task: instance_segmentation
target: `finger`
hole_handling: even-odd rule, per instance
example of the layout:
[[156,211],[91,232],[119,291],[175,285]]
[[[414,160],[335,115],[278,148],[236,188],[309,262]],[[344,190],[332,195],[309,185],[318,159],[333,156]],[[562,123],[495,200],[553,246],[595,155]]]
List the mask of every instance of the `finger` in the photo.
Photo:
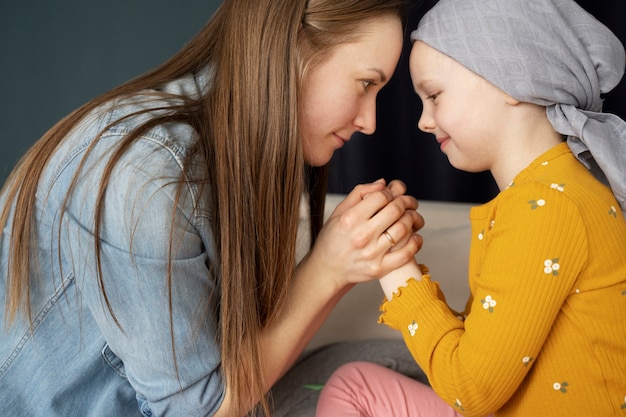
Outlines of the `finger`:
[[394,200],[389,189],[384,187],[376,191],[367,194],[365,198],[353,206],[350,211],[346,210],[342,214],[342,218],[348,227],[364,220],[369,220]]
[[385,187],[385,182],[383,178],[375,182],[367,184],[360,184],[354,187],[354,189],[345,197],[343,201],[338,204],[333,212],[333,215],[338,215],[353,207],[360,202],[366,197],[370,194],[379,191],[383,190]]
[[383,230],[382,236],[384,236],[387,240],[390,246],[389,245],[389,250],[393,250],[393,248],[396,244],[396,242],[395,240],[389,231],[389,229],[384,231]]
[[[364,184],[360,186],[362,187],[366,187],[375,186],[377,190],[382,188],[379,185],[386,186],[386,182],[384,178],[381,178],[370,184]],[[361,196],[361,199],[365,199],[372,191],[364,190],[360,192]]]
[[414,233],[413,236],[415,237],[417,244],[417,250],[418,252],[422,249],[424,241],[422,236],[420,234]]
[[[375,229],[375,233],[382,235],[383,231],[387,230],[389,227],[403,217],[405,213],[415,212],[411,208],[410,200],[415,200],[410,197],[404,196],[399,196],[392,200],[376,213],[372,218],[372,224]],[[411,222],[419,222],[416,216],[409,214]],[[409,209],[407,209],[407,204],[409,204]]]
[[417,210],[419,204],[417,199],[411,196],[407,195],[400,195],[394,197],[396,198],[403,202],[404,203],[407,210]]
[[393,243],[389,249],[392,251],[402,247],[408,242],[415,230],[414,229],[416,221],[419,216],[415,211],[405,211],[402,217],[396,222],[383,232],[383,236],[391,243]]
[[412,211],[415,215],[413,218],[413,223],[412,232],[416,232],[421,229],[425,226],[425,220],[422,215],[418,212],[416,211]]
[[401,199],[405,203],[406,211],[411,213],[413,223],[413,227],[410,229],[414,232],[420,230],[425,225],[425,221],[421,214],[416,211],[419,205],[418,201],[414,198],[410,196],[400,196],[395,198]]
[[383,275],[404,265],[416,255],[421,246],[421,237],[417,235],[413,234],[411,238],[403,247],[396,250],[385,253],[381,262],[381,270],[384,271]]
[[407,190],[406,186],[403,181],[399,180],[393,180],[388,184],[387,188],[388,187],[392,193],[394,197],[405,194]]

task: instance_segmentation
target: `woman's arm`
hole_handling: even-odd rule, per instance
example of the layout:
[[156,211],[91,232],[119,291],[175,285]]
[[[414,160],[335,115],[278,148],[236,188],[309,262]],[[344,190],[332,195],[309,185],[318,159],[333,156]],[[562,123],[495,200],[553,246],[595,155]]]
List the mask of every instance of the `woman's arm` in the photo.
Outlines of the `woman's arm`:
[[[303,259],[297,269],[287,304],[275,321],[266,328],[261,335],[262,365],[268,390],[289,369],[337,303],[355,284],[375,279],[412,259],[421,244],[421,238],[413,232],[423,225],[422,219],[415,211],[417,203],[413,198],[401,195],[380,183],[357,186],[335,210],[323,228],[312,251]],[[230,404],[228,389],[224,401],[216,416],[230,416],[236,404]],[[382,233],[394,224],[394,239],[398,241],[391,252],[391,243]],[[259,399],[251,399],[250,409]]]

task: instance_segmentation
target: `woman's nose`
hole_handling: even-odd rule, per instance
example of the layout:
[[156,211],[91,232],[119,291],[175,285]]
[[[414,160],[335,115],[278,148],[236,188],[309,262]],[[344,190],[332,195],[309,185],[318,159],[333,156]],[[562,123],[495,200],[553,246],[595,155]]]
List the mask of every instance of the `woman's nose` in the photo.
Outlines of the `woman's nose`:
[[373,134],[376,129],[376,99],[374,98],[364,101],[361,106],[360,110],[354,122],[359,132],[369,135]]

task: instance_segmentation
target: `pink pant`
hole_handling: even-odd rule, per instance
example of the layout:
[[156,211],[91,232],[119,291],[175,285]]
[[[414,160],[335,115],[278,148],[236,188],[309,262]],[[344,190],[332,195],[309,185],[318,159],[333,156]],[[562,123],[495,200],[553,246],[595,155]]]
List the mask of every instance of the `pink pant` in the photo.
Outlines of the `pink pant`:
[[353,362],[342,366],[334,372],[322,391],[318,403],[316,413],[316,417],[378,417],[382,416],[405,417],[463,417],[446,403],[428,386],[394,371],[379,365],[367,362]]

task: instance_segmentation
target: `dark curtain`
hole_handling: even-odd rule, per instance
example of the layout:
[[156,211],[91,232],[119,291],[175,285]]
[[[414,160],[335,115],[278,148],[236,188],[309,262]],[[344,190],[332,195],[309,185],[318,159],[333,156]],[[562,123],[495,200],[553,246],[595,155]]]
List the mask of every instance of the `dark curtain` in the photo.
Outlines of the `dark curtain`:
[[[410,48],[409,35],[423,15],[437,0],[425,0],[411,6],[404,50],[394,76],[388,85],[379,94],[377,110],[377,132],[371,136],[356,134],[354,138],[335,154],[330,164],[329,192],[346,193],[359,183],[370,182],[379,178],[403,180],[407,184],[408,193],[422,200],[429,200],[483,203],[493,198],[498,190],[489,172],[467,173],[451,167],[445,155],[441,153],[435,139],[417,130],[417,123],[421,110],[420,100],[413,91],[408,68],[408,56]],[[611,29],[622,42],[626,44],[626,2],[622,0],[578,0],[578,3]],[[605,99],[604,110],[626,119],[626,80],[623,80]]]

